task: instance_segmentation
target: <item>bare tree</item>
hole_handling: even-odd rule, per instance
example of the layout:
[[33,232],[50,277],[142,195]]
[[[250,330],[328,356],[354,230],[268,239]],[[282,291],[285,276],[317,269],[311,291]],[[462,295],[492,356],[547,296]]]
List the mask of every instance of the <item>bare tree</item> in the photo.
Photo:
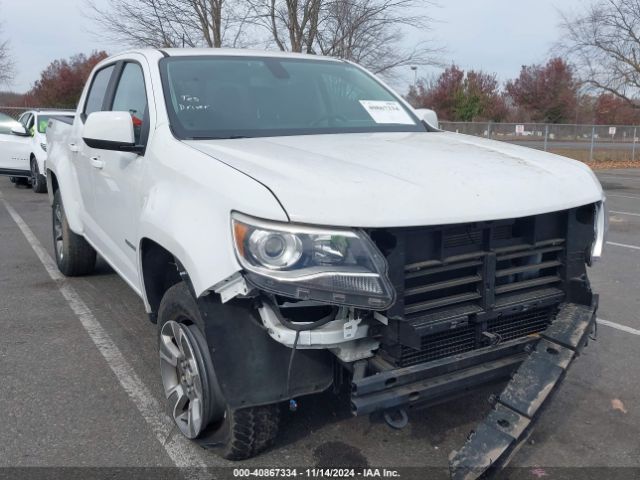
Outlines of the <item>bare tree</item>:
[[434,64],[440,50],[432,47],[429,41],[420,41],[410,49],[403,46],[407,31],[411,29],[425,32],[432,20],[423,13],[425,8],[434,5],[432,1],[408,0],[247,0],[252,8],[255,23],[267,29],[277,47],[286,51],[315,53],[343,58],[357,62],[380,74],[391,75],[393,69],[400,66]]
[[321,53],[354,61],[367,67],[375,73],[389,75],[394,68],[402,66],[435,64],[439,63],[437,57],[441,50],[425,40],[419,42],[412,47],[403,46],[408,30],[428,31],[432,19],[423,13],[415,13],[420,6],[421,12],[426,8],[434,6],[434,2],[409,0],[331,0],[327,6],[327,15],[318,38],[318,43]]
[[266,43],[285,51],[314,53],[348,59],[362,64],[377,73],[390,76],[395,68],[401,66],[434,64],[439,50],[431,47],[430,42],[422,41],[409,48],[404,46],[406,34],[411,29],[421,32],[427,31],[431,21],[424,9],[435,4],[430,0],[110,0],[107,7],[102,7],[94,0],[86,0],[90,15],[112,42],[154,47],[205,46],[246,46],[248,33],[256,33],[257,26],[269,35]]
[[584,13],[576,15],[564,14],[562,26],[566,34],[559,47],[574,63],[584,84],[600,91],[608,92],[624,100],[633,106],[640,107],[637,101],[640,91],[640,0],[601,0],[588,7]]
[[264,27],[270,34],[271,38],[279,49],[285,51],[313,53],[321,17],[321,11],[326,9],[327,0],[246,0],[253,12],[252,17],[254,24]]
[[85,0],[88,8],[87,14],[99,26],[101,31],[110,41],[136,46],[159,47],[203,46],[210,47],[237,46],[242,38],[243,28],[247,19],[247,11],[242,11],[242,2],[230,0],[110,0],[108,7],[102,7],[93,0]]
[[[0,41],[0,85],[7,85],[11,83],[14,77],[15,72],[13,59],[10,52],[9,40],[4,41]],[[1,24],[0,26],[0,34],[1,32]]]
[[14,74],[14,64],[10,54],[8,41],[3,41],[5,42],[0,43],[0,84],[5,85],[9,84],[13,80]]

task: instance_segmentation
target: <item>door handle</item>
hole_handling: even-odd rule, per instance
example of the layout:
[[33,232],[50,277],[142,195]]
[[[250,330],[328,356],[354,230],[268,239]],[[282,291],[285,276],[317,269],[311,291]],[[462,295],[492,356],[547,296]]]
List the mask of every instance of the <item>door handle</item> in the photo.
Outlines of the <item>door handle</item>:
[[71,152],[76,153],[78,153],[80,149],[79,146],[74,143],[69,143],[68,146]]
[[94,168],[101,169],[104,167],[104,161],[101,160],[97,157],[90,157],[90,160],[91,164]]

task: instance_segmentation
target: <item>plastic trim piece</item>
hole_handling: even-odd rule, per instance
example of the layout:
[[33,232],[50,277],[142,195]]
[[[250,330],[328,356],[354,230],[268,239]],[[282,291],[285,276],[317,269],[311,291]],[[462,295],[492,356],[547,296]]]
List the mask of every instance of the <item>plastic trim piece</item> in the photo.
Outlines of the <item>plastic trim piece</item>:
[[[369,326],[365,323],[359,323],[354,328],[346,329],[347,322],[346,319],[336,319],[316,329],[300,331],[296,348],[301,349],[322,349],[340,346],[346,343],[366,338],[368,336]],[[294,345],[296,335],[296,331],[288,328],[280,323],[272,307],[267,304],[263,304],[258,310],[263,323],[265,326],[269,335],[276,341],[290,348]]]

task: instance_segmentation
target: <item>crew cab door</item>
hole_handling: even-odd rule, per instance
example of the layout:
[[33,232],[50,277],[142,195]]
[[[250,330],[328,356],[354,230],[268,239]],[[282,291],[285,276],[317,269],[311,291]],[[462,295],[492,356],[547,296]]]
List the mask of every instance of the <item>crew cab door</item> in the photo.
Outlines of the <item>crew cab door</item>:
[[111,64],[97,71],[92,78],[81,113],[74,121],[72,129],[68,138],[67,151],[71,164],[75,170],[82,205],[81,209],[85,233],[91,242],[95,243],[100,233],[97,226],[94,212],[95,204],[93,188],[93,169],[88,159],[95,155],[96,150],[89,147],[82,139],[85,119],[92,113],[106,109],[109,87],[112,83],[112,78],[115,71],[115,64]]
[[[22,136],[11,133],[11,122],[4,122],[0,129],[0,174],[12,176],[29,176],[29,156],[31,141],[31,136]],[[29,125],[33,126],[33,114],[30,112],[26,112],[17,120],[24,126],[26,131],[29,132]]]
[[[87,162],[91,165],[94,195],[94,207],[92,212],[99,234],[95,241],[98,249],[104,253],[112,264],[132,286],[139,288],[137,261],[138,236],[137,223],[140,213],[144,187],[144,178],[143,173],[145,158],[144,154],[107,150],[93,149]],[[136,145],[146,144],[149,134],[150,114],[146,86],[151,80],[146,79],[142,64],[137,61],[129,60],[118,63],[114,76],[113,89],[107,110],[130,112],[134,128]]]

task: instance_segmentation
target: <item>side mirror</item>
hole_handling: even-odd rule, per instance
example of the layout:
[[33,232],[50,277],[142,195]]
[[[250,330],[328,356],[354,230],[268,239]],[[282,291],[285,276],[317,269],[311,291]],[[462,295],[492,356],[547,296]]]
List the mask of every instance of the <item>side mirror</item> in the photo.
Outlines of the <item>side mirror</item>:
[[15,124],[11,129],[11,133],[18,136],[30,136],[29,132],[26,131],[25,127],[21,124]]
[[130,112],[118,111],[105,111],[91,113],[87,118],[84,127],[82,135],[83,140],[89,147],[98,149],[140,153],[142,149],[141,145],[136,145],[132,118]]
[[428,109],[421,108],[416,110],[417,115],[418,113],[418,117],[430,127],[434,129],[439,130],[439,124],[438,117],[435,111]]

